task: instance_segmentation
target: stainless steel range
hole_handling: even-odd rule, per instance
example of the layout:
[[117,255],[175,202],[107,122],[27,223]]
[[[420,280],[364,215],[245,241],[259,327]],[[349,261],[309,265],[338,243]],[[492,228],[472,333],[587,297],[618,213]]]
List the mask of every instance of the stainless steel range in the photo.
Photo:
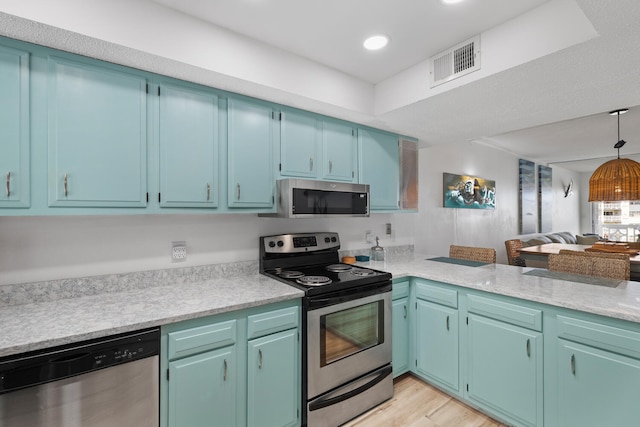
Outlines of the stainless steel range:
[[260,272],[264,274],[304,290],[303,307],[303,352],[302,369],[303,425],[335,427],[344,423],[393,396],[391,324],[391,273],[339,263],[340,240],[337,233],[322,232],[264,236],[260,238]]

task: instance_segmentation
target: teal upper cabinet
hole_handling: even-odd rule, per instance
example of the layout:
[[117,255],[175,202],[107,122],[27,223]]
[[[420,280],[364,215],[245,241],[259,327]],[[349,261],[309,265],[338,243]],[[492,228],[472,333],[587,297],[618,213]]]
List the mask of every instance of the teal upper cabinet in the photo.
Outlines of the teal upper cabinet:
[[216,207],[218,199],[218,100],[217,96],[203,89],[199,90],[173,85],[164,84],[159,87],[159,138],[160,160],[160,207]]
[[29,194],[29,149],[30,145],[29,130],[29,53],[4,47],[0,47],[0,99],[0,143],[2,147],[0,158],[0,208],[6,208],[15,207],[20,208],[29,207],[30,203]]
[[357,178],[357,149],[356,128],[351,125],[341,122],[326,119],[323,123],[323,163],[323,179],[350,182],[355,182]]
[[49,206],[123,207],[146,207],[146,80],[138,75],[128,73],[114,67],[95,66],[88,62],[72,61],[56,57],[49,57],[49,101],[48,108],[49,180]]
[[273,149],[277,122],[273,109],[260,103],[253,103],[231,98],[228,101],[228,207],[265,208],[272,208],[274,201]]
[[318,177],[318,171],[320,167],[318,160],[319,156],[318,149],[320,145],[321,127],[321,123],[318,118],[312,115],[297,111],[286,109],[282,111],[280,158],[280,174],[283,176],[291,176],[313,178]]
[[399,149],[397,136],[379,131],[367,129],[358,129],[358,147],[360,159],[360,175],[359,182],[363,184],[369,184],[371,197],[370,206],[372,210],[399,210]]

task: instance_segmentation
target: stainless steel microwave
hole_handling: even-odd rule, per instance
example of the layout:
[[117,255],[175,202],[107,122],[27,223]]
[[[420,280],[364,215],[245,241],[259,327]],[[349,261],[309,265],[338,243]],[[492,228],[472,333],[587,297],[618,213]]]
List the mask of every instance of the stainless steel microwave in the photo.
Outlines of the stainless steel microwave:
[[285,218],[343,217],[369,217],[369,202],[370,196],[368,184],[358,184],[298,179],[283,179],[277,181],[276,187],[277,195],[277,213],[262,213],[260,216]]

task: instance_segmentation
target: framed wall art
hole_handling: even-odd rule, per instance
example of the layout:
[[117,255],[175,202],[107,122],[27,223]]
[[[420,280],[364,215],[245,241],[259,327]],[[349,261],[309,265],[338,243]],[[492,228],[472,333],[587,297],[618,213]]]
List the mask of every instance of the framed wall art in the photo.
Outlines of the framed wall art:
[[495,209],[496,198],[496,192],[495,181],[469,175],[460,175],[448,173],[443,173],[443,182],[444,208],[451,208],[488,209]]

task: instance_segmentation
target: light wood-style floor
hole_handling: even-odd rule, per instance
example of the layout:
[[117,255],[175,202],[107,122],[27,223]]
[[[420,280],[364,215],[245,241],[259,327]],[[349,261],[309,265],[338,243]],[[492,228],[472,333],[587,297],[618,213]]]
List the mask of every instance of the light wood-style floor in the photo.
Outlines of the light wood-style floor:
[[394,380],[394,397],[388,401],[344,425],[346,427],[506,427],[506,426],[473,409],[413,376],[408,373]]

